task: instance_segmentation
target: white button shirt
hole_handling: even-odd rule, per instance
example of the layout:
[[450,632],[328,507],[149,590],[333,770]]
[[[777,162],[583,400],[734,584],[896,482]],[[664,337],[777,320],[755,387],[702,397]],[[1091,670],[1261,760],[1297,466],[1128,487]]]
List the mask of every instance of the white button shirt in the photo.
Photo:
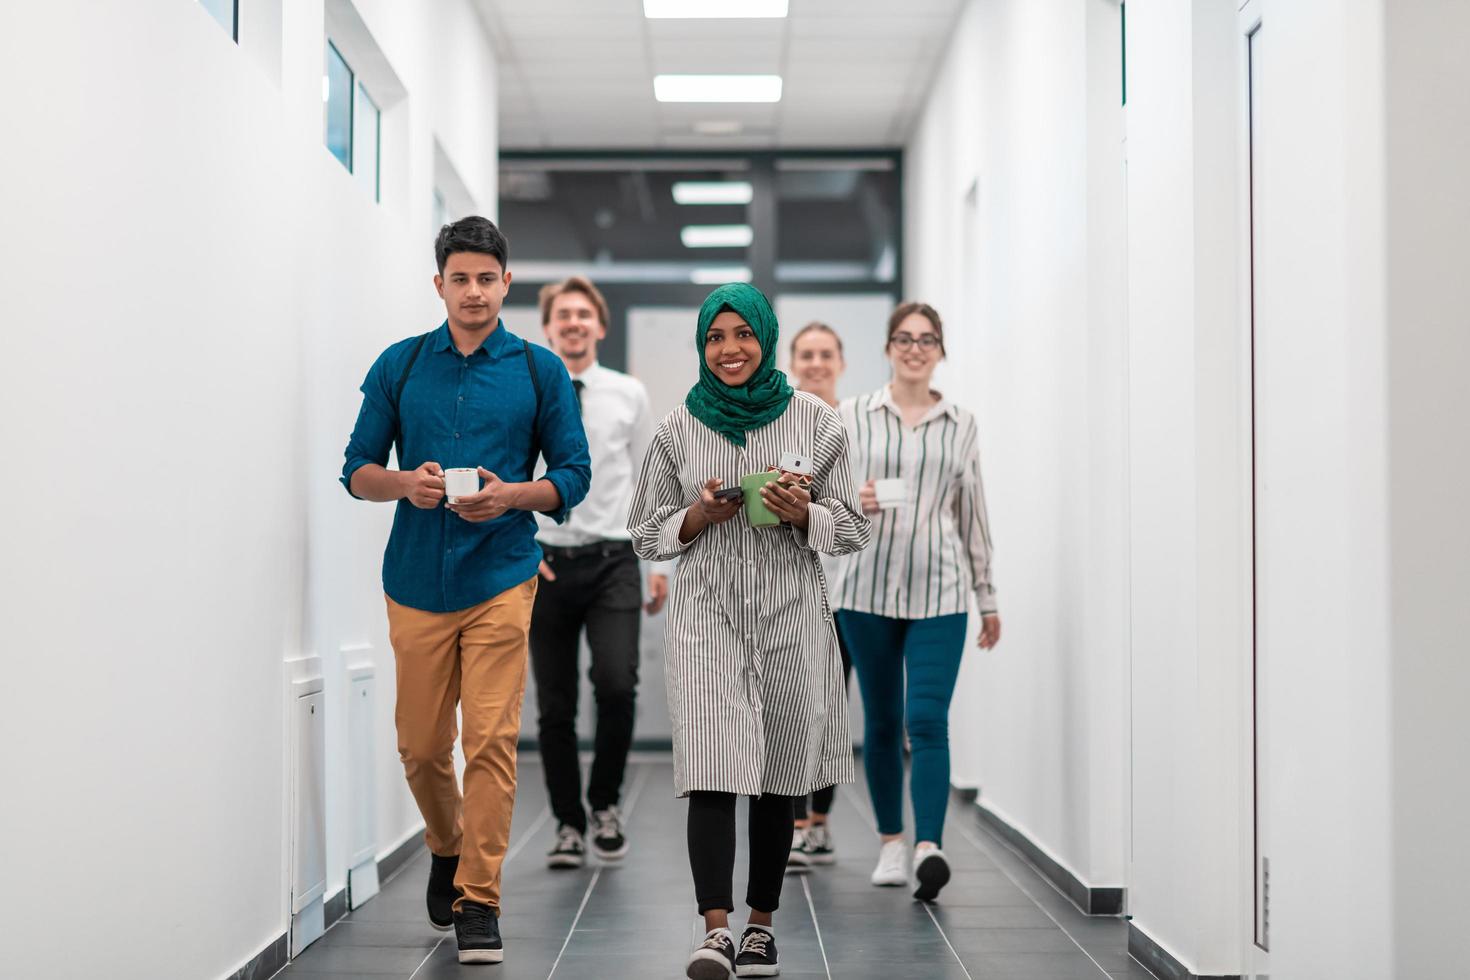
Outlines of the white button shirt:
[[582,419],[590,451],[592,475],[591,486],[585,499],[573,509],[567,521],[560,525],[537,513],[539,542],[550,547],[574,547],[602,541],[630,541],[627,526],[634,481],[640,470],[654,427],[645,386],[631,376],[593,363],[585,372],[572,378],[585,384],[581,394]]

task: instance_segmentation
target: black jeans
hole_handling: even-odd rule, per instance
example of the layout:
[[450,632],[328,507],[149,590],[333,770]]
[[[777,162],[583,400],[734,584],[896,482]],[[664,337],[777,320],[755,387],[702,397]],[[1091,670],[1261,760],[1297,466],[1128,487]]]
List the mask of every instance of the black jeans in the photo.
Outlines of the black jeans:
[[[694,791],[689,794],[690,803],[687,828],[688,850],[700,914],[721,908],[733,912],[733,875],[736,847],[735,794],[706,791]],[[795,797],[766,794],[749,798],[749,867],[746,903],[753,910],[773,913],[778,907],[794,826],[793,805]]]
[[596,703],[595,751],[586,799],[595,811],[618,803],[634,729],[642,594],[638,561],[629,543],[610,542],[578,549],[545,548],[546,559],[557,579],[540,581],[530,628],[530,656],[537,688],[540,745],[550,803],[558,821],[585,833],[588,817],[582,803],[576,725],[578,712],[580,640],[584,626],[591,651],[590,677]]
[[[835,787],[828,787],[814,791],[811,795],[811,813],[826,815],[830,813],[835,798]],[[846,644],[839,630],[838,635],[838,645],[844,673],[844,690],[850,683],[852,667],[850,656]],[[806,796],[796,797],[795,810],[795,819],[805,820],[809,817]]]

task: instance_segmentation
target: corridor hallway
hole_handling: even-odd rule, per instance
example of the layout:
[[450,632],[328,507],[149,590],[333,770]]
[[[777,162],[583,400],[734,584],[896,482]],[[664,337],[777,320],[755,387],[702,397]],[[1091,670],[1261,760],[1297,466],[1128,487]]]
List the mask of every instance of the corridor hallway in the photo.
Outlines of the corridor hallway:
[[[340,921],[276,977],[432,980],[460,976],[499,980],[647,980],[682,977],[685,959],[699,936],[684,840],[687,803],[672,796],[672,767],[665,754],[648,753],[630,765],[624,807],[632,850],[622,864],[590,863],[577,871],[550,871],[542,861],[553,830],[539,758],[523,750],[510,850],[503,875],[505,963],[461,967],[451,933],[436,933],[425,920],[423,892],[429,866],[424,850],[393,875],[378,896]],[[788,980],[907,978],[930,980],[1086,980],[1153,977],[1126,953],[1126,923],[1120,918],[1086,916],[978,821],[975,808],[956,797],[949,808],[945,845],[956,875],[934,906],[915,902],[906,888],[876,888],[867,881],[878,851],[866,791],[861,784],[840,788],[830,820],[839,855],[836,864],[800,876],[788,874],[775,922],[782,977]],[[736,896],[742,896],[746,859],[743,840],[736,864]],[[730,918],[738,934],[746,911],[742,905]]]

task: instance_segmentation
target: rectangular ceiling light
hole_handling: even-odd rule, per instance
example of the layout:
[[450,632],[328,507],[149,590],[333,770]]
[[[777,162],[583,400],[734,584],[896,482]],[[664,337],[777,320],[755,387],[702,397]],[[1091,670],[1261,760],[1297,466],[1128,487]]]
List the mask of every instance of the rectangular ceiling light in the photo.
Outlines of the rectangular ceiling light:
[[752,277],[750,268],[745,266],[730,266],[728,267],[701,267],[693,269],[690,274],[690,282],[694,284],[707,285],[717,285],[733,282],[749,282]]
[[643,0],[645,17],[652,19],[677,18],[785,18],[788,14],[788,0]]
[[674,201],[681,205],[748,205],[753,199],[753,189],[751,183],[746,181],[710,182],[700,182],[683,181],[672,184],[672,193]]
[[774,103],[780,101],[782,93],[782,78],[778,75],[712,75],[671,74],[654,76],[655,99],[662,102],[715,103]]
[[682,227],[680,235],[682,243],[686,248],[740,248],[747,247],[753,242],[753,232],[750,225],[694,225]]

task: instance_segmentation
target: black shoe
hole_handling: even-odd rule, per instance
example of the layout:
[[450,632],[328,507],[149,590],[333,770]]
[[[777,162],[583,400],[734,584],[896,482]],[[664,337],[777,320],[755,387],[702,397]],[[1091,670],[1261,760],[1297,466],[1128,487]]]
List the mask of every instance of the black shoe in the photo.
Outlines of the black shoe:
[[757,926],[747,926],[742,936],[740,948],[735,961],[735,972],[738,977],[754,976],[759,977],[777,976],[780,972],[775,941],[773,934]]
[[504,951],[496,912],[488,906],[480,903],[466,901],[461,903],[461,908],[453,916],[458,946],[458,958],[460,963],[499,963],[503,961]]
[[460,856],[440,856],[431,854],[431,866],[426,895],[428,917],[432,927],[440,931],[447,931],[454,926],[453,905],[463,895],[454,883]]
[[916,863],[914,875],[918,885],[913,894],[916,899],[927,902],[933,901],[946,883],[950,880],[951,872],[943,852],[936,848],[927,848],[916,852]]
[[602,861],[618,861],[628,853],[629,844],[622,831],[621,814],[615,805],[606,809],[593,811],[591,841],[593,851]]
[[572,827],[563,824],[558,827],[556,844],[547,855],[547,867],[555,869],[570,869],[583,867],[585,857],[585,847],[582,834]]
[[733,940],[728,930],[721,929],[709,933],[704,941],[691,954],[686,967],[686,976],[691,980],[727,980],[735,973],[735,950]]
[[792,845],[788,855],[785,869],[787,874],[794,873],[799,874],[808,872],[811,867],[811,859],[807,846],[806,831],[802,828],[795,828]]

